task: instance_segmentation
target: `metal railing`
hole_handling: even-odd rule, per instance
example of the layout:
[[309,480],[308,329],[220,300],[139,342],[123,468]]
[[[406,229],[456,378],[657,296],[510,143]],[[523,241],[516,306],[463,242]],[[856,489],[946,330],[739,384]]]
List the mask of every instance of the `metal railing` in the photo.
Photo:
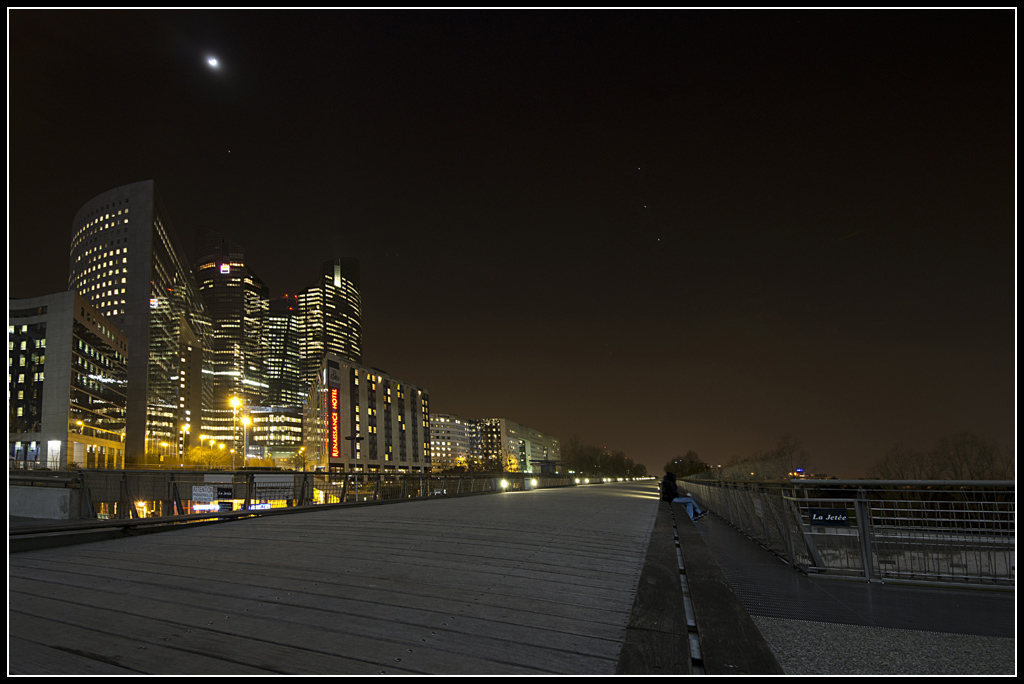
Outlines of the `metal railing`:
[[871,581],[914,582],[1003,587],[1015,587],[1015,483],[1011,481],[888,481],[866,480],[794,480],[783,482],[685,480],[685,485],[701,503],[747,535],[803,572]]
[[362,473],[334,474],[322,472],[256,471],[220,471],[116,470],[89,470],[19,473],[9,473],[9,487],[61,487],[76,490],[71,518],[134,519],[180,516],[202,512],[206,514],[248,512],[277,508],[423,499],[567,486],[574,485],[570,476],[546,476],[520,473],[441,475],[398,473]]

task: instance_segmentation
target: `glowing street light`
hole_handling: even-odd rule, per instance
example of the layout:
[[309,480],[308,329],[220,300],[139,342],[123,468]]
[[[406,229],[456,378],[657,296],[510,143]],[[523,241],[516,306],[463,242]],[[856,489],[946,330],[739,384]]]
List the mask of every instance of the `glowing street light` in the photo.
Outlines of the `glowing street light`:
[[247,446],[248,428],[251,422],[252,422],[249,416],[242,416],[243,430],[243,465],[245,464],[245,460],[248,456],[247,450]]
[[238,413],[239,409],[242,405],[242,400],[237,397],[231,397],[230,402],[233,412],[233,437],[232,460],[232,469],[236,467],[234,454],[237,452],[237,427]]

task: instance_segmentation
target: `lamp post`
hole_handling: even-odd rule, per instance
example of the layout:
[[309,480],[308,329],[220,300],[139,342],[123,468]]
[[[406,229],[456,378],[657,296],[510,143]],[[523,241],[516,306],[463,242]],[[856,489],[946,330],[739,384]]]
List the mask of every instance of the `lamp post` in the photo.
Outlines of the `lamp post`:
[[252,420],[247,416],[242,416],[243,432],[243,446],[242,463],[244,467],[245,465],[247,456],[248,458],[247,447],[248,427]]
[[237,451],[237,430],[238,410],[242,405],[242,401],[237,397],[231,397],[230,402],[233,412],[233,434],[232,463],[232,469],[236,468],[235,461],[235,454]]

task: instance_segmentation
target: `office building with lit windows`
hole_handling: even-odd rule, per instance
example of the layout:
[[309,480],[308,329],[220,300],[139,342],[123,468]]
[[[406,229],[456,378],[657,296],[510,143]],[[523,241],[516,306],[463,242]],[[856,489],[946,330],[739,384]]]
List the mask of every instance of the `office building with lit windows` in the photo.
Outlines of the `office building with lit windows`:
[[485,459],[498,462],[504,471],[532,473],[554,473],[558,468],[561,460],[558,440],[537,430],[503,418],[491,418],[479,420],[481,447]]
[[308,385],[303,374],[303,342],[304,328],[296,295],[286,295],[270,301],[261,326],[262,339],[261,344],[264,366],[264,381],[267,385],[266,404],[272,406],[301,406],[305,401],[308,391]]
[[131,350],[127,366],[126,460],[129,465],[161,460],[171,443],[184,450],[212,399],[209,377],[209,322],[193,275],[153,180],[121,186],[98,195],[82,206],[73,219],[69,287],[82,295],[126,336]]
[[480,439],[480,431],[479,420],[465,419],[452,414],[430,414],[430,449],[432,469],[437,473],[452,469],[479,470],[483,465],[483,454]]
[[339,472],[395,472],[420,473],[429,472],[431,467],[430,453],[429,398],[426,390],[393,377],[377,369],[369,368],[329,353],[324,358],[312,384],[304,418],[304,441],[310,465]]
[[297,296],[287,295],[269,301],[269,309],[263,313],[260,346],[263,358],[263,381],[266,386],[265,405],[251,408],[253,427],[252,455],[272,459],[276,465],[293,466],[299,462],[295,458],[303,452],[302,433],[303,408],[309,387],[303,376],[303,334],[302,319],[299,314]]
[[299,293],[297,300],[303,331],[303,372],[306,382],[312,382],[319,371],[325,354],[331,354],[357,363],[361,363],[361,304],[359,266],[357,259],[337,259],[322,263],[317,282]]
[[260,405],[266,398],[267,385],[264,381],[263,356],[260,343],[262,328],[269,305],[269,289],[247,264],[243,247],[210,230],[202,230],[197,243],[197,257],[193,266],[193,272],[210,324],[210,341],[212,346],[213,404],[214,408],[227,408],[231,397],[243,399],[247,404]]
[[9,460],[11,468],[124,468],[128,339],[83,296],[70,291],[34,298],[9,300]]
[[238,432],[240,428],[231,401],[238,400],[246,407],[264,405],[268,385],[264,381],[264,362],[261,337],[269,300],[269,289],[247,264],[243,247],[208,229],[200,229],[197,239],[197,256],[192,269],[210,326],[211,386],[211,407],[203,416],[202,437],[232,444],[244,442]]

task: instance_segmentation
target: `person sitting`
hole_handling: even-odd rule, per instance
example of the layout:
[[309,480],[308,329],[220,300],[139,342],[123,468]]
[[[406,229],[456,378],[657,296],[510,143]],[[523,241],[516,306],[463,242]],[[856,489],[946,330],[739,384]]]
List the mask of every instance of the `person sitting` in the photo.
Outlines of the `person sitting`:
[[661,482],[661,500],[684,505],[691,520],[697,520],[702,518],[707,515],[708,511],[701,509],[699,505],[692,497],[680,495],[674,473],[668,472]]

